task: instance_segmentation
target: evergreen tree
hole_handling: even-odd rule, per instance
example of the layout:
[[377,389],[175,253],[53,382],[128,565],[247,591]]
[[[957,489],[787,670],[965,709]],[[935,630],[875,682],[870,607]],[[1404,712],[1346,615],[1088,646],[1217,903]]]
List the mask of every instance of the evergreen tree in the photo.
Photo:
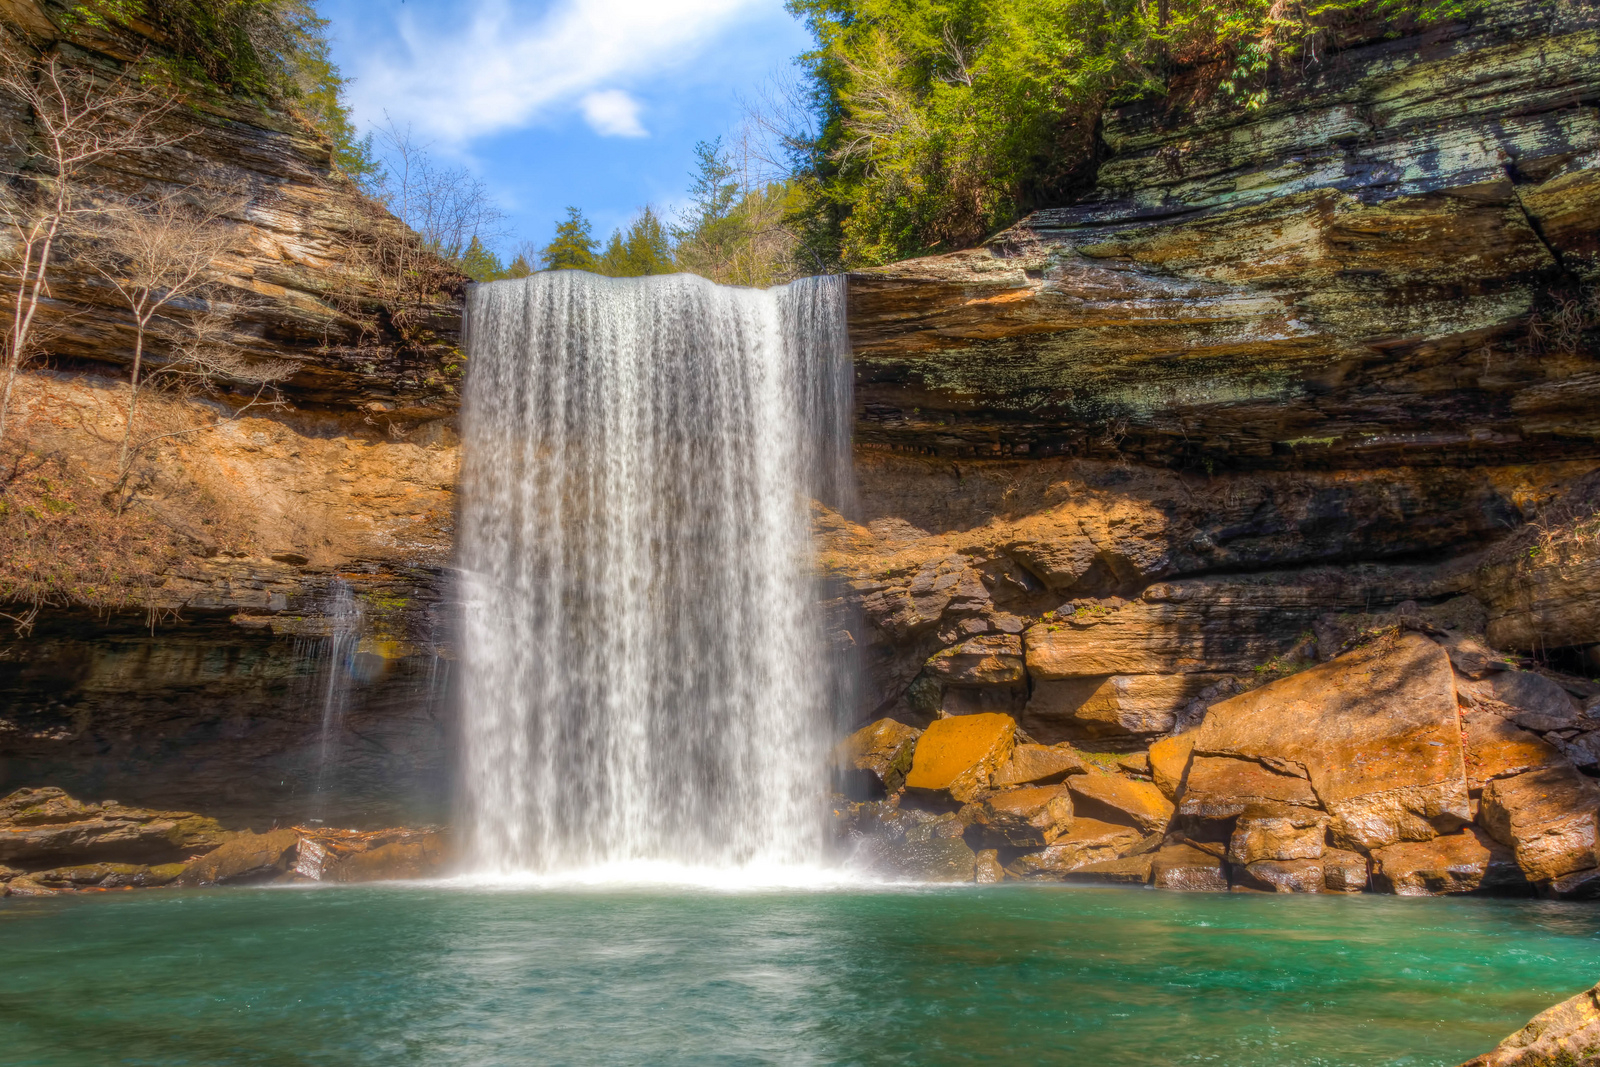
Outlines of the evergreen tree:
[[645,206],[630,225],[625,234],[621,231],[614,231],[598,263],[598,272],[613,277],[638,277],[670,273],[676,270],[669,238],[661,219],[650,206]]
[[525,255],[519,253],[505,270],[505,277],[514,279],[528,277],[535,271],[529,264]]
[[575,269],[592,271],[597,269],[595,250],[598,243],[592,235],[592,226],[577,207],[567,207],[567,220],[557,224],[555,237],[540,253],[541,269],[550,270]]
[[478,236],[473,235],[468,248],[458,261],[458,265],[464,274],[478,282],[488,282],[511,276],[502,265],[497,255],[483,245]]

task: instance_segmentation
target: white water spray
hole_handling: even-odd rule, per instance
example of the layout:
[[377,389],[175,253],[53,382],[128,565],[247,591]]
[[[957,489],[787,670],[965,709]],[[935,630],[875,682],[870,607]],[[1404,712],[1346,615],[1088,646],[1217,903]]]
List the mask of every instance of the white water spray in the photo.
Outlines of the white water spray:
[[463,638],[465,819],[470,867],[485,873],[545,872],[653,861],[717,868],[808,864],[821,858],[829,668],[810,570],[809,506],[813,496],[836,502],[847,496],[851,403],[842,278],[814,278],[769,291],[720,287],[691,276],[616,280],[563,270],[474,288],[470,296],[462,549],[466,610]]

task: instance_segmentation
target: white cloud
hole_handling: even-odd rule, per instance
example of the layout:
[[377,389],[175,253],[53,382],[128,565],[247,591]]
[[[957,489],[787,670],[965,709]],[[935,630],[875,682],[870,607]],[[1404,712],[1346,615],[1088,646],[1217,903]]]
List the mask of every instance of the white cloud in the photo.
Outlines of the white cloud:
[[645,137],[647,132],[639,120],[640,104],[626,92],[619,90],[606,90],[587,94],[581,101],[580,105],[585,119],[592,129],[601,136],[624,137]]
[[354,57],[351,101],[359,119],[372,124],[386,114],[445,144],[463,145],[479,137],[521,127],[578,105],[595,131],[612,136],[643,136],[636,102],[621,90],[601,87],[644,77],[692,60],[741,15],[774,6],[772,0],[559,0],[540,15],[507,0],[479,0],[465,11],[456,9],[448,25],[403,14],[397,25],[398,43],[369,36],[369,46],[347,28],[341,34]]

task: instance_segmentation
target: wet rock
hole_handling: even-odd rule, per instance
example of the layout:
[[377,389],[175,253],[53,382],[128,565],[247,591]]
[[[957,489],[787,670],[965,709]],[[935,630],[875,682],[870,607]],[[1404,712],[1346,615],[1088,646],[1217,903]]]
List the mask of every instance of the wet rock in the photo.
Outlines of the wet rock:
[[1012,877],[1024,880],[1058,880],[1068,872],[1088,864],[1120,858],[1137,847],[1144,839],[1140,832],[1128,826],[1113,824],[1090,818],[1076,817],[1069,832],[1045,849],[1016,857],[1007,866],[1007,873]]
[[1426,896],[1500,890],[1504,891],[1527,890],[1528,883],[1510,851],[1474,826],[1463,831],[1424,842],[1401,842],[1373,852],[1373,882],[1380,891],[1407,896]]
[[1560,877],[1551,881],[1546,888],[1551,895],[1559,899],[1592,900],[1600,898],[1600,868],[1592,868]]
[[1260,860],[1243,867],[1234,866],[1235,886],[1260,891],[1279,893],[1320,893],[1324,891],[1324,869],[1320,860]]
[[994,849],[985,849],[977,852],[975,858],[975,883],[980,884],[996,884],[1002,882],[1005,877],[1004,868],[998,857],[998,851]]
[[970,838],[987,846],[1039,847],[1052,844],[1071,829],[1075,808],[1067,788],[1061,784],[1019,787],[989,794],[965,806],[959,815],[970,827]]
[[1145,885],[1150,881],[1154,860],[1154,853],[1146,854],[1087,864],[1069,871],[1063,876],[1063,880],[1072,882]]
[[914,810],[903,810],[881,802],[856,806],[851,827],[855,862],[887,878],[929,882],[971,882],[975,880],[977,855],[964,839],[965,825],[955,812],[936,814]]
[[90,888],[143,888],[167,885],[176,879],[185,868],[185,864],[177,863],[152,866],[131,864],[101,863],[58,868],[33,873],[31,877],[41,884],[53,888],[69,889]]
[[59,866],[97,862],[143,862],[176,860],[220,844],[228,835],[215,820],[186,812],[155,811],[122,806],[114,801],[84,804],[56,788],[20,789],[0,800],[0,863],[12,863],[28,867]]
[[1585,1067],[1600,1061],[1600,984],[1540,1013],[1522,1029],[1507,1038],[1492,1051],[1465,1063],[1460,1067]]
[[1530,881],[1541,882],[1600,865],[1597,855],[1597,811],[1600,807],[1600,787],[1568,765],[1546,768],[1490,782],[1483,790],[1479,822],[1494,839],[1512,848],[1518,864]]
[[834,753],[834,764],[859,776],[848,793],[866,800],[875,795],[891,795],[903,789],[905,777],[910,768],[915,744],[922,731],[885,717],[856,731],[836,746]]
[[1169,800],[1176,801],[1182,791],[1188,770],[1193,747],[1193,731],[1158,740],[1151,745],[1147,755],[1153,782]]
[[37,897],[48,897],[58,895],[59,891],[46,886],[27,875],[18,875],[5,883],[5,895],[22,898]]
[[[1332,817],[1333,840],[1342,846],[1368,850],[1403,840],[1422,840],[1463,827],[1471,818],[1453,671],[1445,651],[1421,634],[1404,632],[1213,706],[1197,731],[1188,788],[1181,806],[1187,812],[1189,794],[1203,785],[1214,799],[1221,791],[1202,774],[1202,756],[1261,761],[1277,768],[1303,767],[1313,793]],[[1262,798],[1302,802],[1291,795]]]
[[1153,783],[1130,780],[1115,774],[1091,773],[1074,776],[1067,783],[1082,811],[1129,823],[1147,834],[1165,830],[1174,812],[1174,806]]
[[1369,881],[1369,862],[1367,857],[1352,851],[1330,848],[1326,848],[1321,858],[1325,889],[1329,892],[1359,893],[1367,888]]
[[1018,785],[1060,782],[1070,775],[1087,773],[1088,767],[1074,749],[1063,745],[1049,746],[1026,744],[1016,744],[1013,749],[1011,757],[1000,769],[993,780],[994,787],[1001,788]]
[[1153,854],[1151,880],[1155,888],[1191,891],[1213,891],[1226,892],[1229,887],[1225,866],[1220,858],[1189,844],[1173,844],[1164,846]]
[[332,880],[343,883],[410,880],[440,876],[444,871],[448,857],[445,839],[440,833],[421,833],[411,839],[389,842],[345,857],[332,869]]
[[1291,804],[1257,804],[1246,808],[1239,817],[1229,843],[1228,861],[1237,865],[1247,865],[1262,861],[1316,860],[1323,855],[1329,817],[1321,811]]
[[237,884],[266,881],[288,872],[292,867],[300,835],[293,829],[280,829],[261,834],[245,832],[236,835],[216,849],[190,864],[176,881],[179,885],[192,886],[219,884]]
[[911,792],[936,797],[947,797],[961,803],[969,802],[991,786],[995,776],[1011,755],[1015,740],[1015,721],[1008,715],[988,713],[953,717],[932,722],[917,743],[905,787]]

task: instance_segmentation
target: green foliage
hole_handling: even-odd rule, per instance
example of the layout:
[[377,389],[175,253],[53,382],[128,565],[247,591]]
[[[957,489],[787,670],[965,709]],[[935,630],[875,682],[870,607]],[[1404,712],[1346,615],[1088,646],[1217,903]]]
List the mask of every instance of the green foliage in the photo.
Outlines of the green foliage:
[[557,224],[555,238],[540,251],[541,268],[548,270],[576,269],[594,271],[597,266],[595,251],[598,243],[592,234],[592,225],[577,207],[567,207],[568,216],[566,220]]
[[1168,90],[1180,74],[1218,105],[1259,108],[1275,72],[1326,47],[1331,34],[1360,19],[1423,22],[1461,15],[1472,0],[898,0],[789,0],[790,10],[808,21],[817,47],[804,57],[821,128],[810,147],[807,227],[812,243],[828,245],[843,265],[868,264],[971,245],[1035,207],[1067,200],[1093,178],[1099,112],[1109,104]]
[[645,206],[626,231],[614,231],[605,250],[599,257],[595,268],[598,273],[613,277],[638,277],[671,273],[675,270],[672,247],[665,226],[651,207]]
[[333,144],[333,164],[358,181],[371,179],[379,172],[370,135],[358,138],[343,97],[347,81],[332,62],[326,32],[328,21],[316,14],[312,0],[84,0],[71,6],[59,19],[66,30],[82,24],[106,31],[141,19],[157,28],[172,51],[155,64],[175,81],[200,83],[218,91],[293,101]]
[[785,281],[796,274],[823,272],[827,265],[796,269],[796,236],[790,222],[806,212],[805,183],[800,178],[783,181],[754,181],[742,176],[719,139],[695,144],[696,168],[692,175],[689,206],[672,230],[678,267],[725,284],[765,286]]
[[534,271],[524,255],[518,254],[506,269],[504,276],[508,278],[524,278],[530,276]]
[[473,236],[466,251],[457,261],[460,271],[476,282],[486,282],[514,276],[508,273],[495,253],[484,246],[479,237]]

